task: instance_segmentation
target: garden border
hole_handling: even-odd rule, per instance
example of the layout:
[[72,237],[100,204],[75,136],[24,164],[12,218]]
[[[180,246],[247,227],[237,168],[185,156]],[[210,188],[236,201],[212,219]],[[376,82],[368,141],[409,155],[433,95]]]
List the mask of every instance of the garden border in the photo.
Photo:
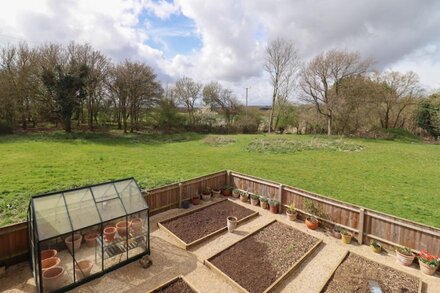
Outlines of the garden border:
[[[163,223],[183,217],[214,205],[222,202],[227,201],[231,202],[235,204],[232,200],[226,198],[214,202],[184,213],[167,219],[162,221],[158,222],[158,227],[167,233],[171,236],[179,243],[176,245],[186,250],[188,250],[197,245],[227,230],[227,225],[221,228],[189,243],[185,242],[176,235],[162,224]],[[258,216],[260,212],[253,212],[253,213],[237,221],[237,225],[238,225],[253,218]]]
[[146,292],[149,293],[156,293],[168,285],[180,279],[186,283],[194,292],[195,293],[199,293],[199,292],[183,275],[179,275],[169,280],[154,288]]
[[[203,263],[210,269],[214,271],[224,278],[227,282],[234,286],[241,292],[246,293],[251,293],[246,289],[244,288],[221,270],[213,264],[210,260],[215,257],[232,247],[257,233],[272,224],[276,222],[282,223],[283,225],[287,225],[275,219],[267,223],[261,227],[237,241],[226,247],[219,252],[204,260]],[[309,257],[321,244],[324,240],[311,236],[318,240],[305,254],[291,266],[278,278],[267,288],[262,292],[265,293],[271,292],[280,285],[285,278],[289,275]],[[288,226],[303,233],[305,233],[299,230],[288,225]]]

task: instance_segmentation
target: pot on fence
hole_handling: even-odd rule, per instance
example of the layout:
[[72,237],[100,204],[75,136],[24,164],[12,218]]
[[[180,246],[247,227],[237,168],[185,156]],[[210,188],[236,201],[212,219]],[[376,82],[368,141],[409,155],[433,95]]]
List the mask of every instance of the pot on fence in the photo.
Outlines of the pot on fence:
[[203,192],[202,192],[201,196],[204,201],[209,201],[211,198],[211,192],[205,191]]
[[84,237],[84,239],[86,243],[87,247],[95,247],[97,243],[97,241],[96,241],[99,235],[99,233],[97,232],[89,232],[91,233],[87,233]]
[[107,227],[104,229],[104,233],[105,241],[110,242],[112,242],[114,239],[117,229],[114,227]]
[[55,257],[57,254],[57,250],[53,249],[50,249],[46,250],[42,250],[41,253],[41,260],[47,259],[48,258]]
[[223,187],[222,194],[225,196],[230,196],[232,192],[231,193],[231,188],[229,187],[225,187],[224,189]]
[[286,213],[287,216],[290,221],[295,221],[297,218],[297,211],[291,211],[287,210]]
[[239,189],[233,189],[232,192],[232,196],[235,198],[239,198],[240,197],[240,193]]
[[346,244],[350,244],[352,239],[352,234],[346,231],[342,231],[341,234],[341,239],[342,243]]
[[75,272],[77,280],[80,280],[86,277],[90,276],[90,274],[94,264],[93,261],[89,260],[81,260],[75,263]]
[[260,200],[260,204],[261,208],[266,209],[268,209],[269,208],[268,199],[264,197],[261,197]]
[[233,216],[229,216],[228,218],[227,216],[227,223],[228,231],[232,233],[236,229],[238,220],[238,218]]
[[246,192],[242,192],[240,195],[240,200],[243,202],[248,202],[249,198],[249,196]]
[[415,256],[409,248],[399,248],[397,249],[396,250],[396,259],[398,262],[399,263],[405,266],[411,266],[412,262],[413,263]]
[[71,236],[66,237],[65,239],[65,243],[68,249],[71,253],[73,252],[72,248],[74,248],[75,252],[79,250],[81,245],[82,237],[82,235],[78,234],[74,234],[73,237]]
[[378,242],[376,240],[372,240],[370,243],[370,246],[373,252],[377,253],[381,253],[382,249],[382,245]]
[[308,229],[314,230],[318,228],[319,224],[318,218],[317,220],[315,217],[307,217],[305,221],[305,223]]
[[435,266],[429,265],[420,260],[419,261],[420,271],[425,274],[428,275],[433,275],[435,273],[439,266],[437,265]]
[[193,205],[197,205],[200,204],[200,197],[198,196],[194,196],[191,200]]
[[63,267],[59,266],[55,266],[48,269],[42,273],[43,281],[43,287],[50,291],[52,291],[63,286],[64,278],[64,274],[65,272]]
[[340,229],[338,228],[333,228],[331,232],[333,237],[337,239],[341,239]]
[[51,268],[59,265],[61,261],[60,258],[56,257],[52,257],[42,260],[41,264],[42,268],[41,268],[43,272]]
[[251,195],[251,203],[253,206],[257,206],[259,203],[259,196],[257,195]]
[[140,218],[135,218],[131,220],[131,225],[133,232],[135,235],[139,235],[142,234],[143,222],[144,221]]
[[183,202],[182,200],[182,208],[184,209],[188,209],[190,206],[190,202],[188,200],[184,200]]
[[119,236],[124,237],[127,235],[127,228],[128,230],[131,226],[131,222],[128,222],[124,220],[125,221],[121,221],[116,224],[116,228]]
[[213,188],[212,193],[213,198],[217,198],[220,197],[221,193],[222,193],[220,189],[214,189]]
[[274,214],[278,214],[279,212],[279,202],[276,200],[270,200],[269,203],[269,208],[270,212]]

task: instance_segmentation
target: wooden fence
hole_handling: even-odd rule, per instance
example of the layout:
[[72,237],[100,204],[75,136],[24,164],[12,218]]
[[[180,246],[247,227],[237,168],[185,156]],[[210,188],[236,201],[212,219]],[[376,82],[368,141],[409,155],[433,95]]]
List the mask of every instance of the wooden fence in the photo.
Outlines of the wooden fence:
[[[207,187],[220,188],[227,184],[243,190],[277,199],[282,203],[282,213],[292,201],[301,214],[308,215],[304,210],[304,202],[306,198],[320,209],[324,216],[319,219],[330,225],[337,224],[354,233],[360,243],[368,243],[372,239],[394,246],[407,246],[417,250],[427,250],[432,254],[440,255],[440,229],[413,222],[365,208],[336,200],[275,182],[231,171],[221,171],[216,173],[145,191],[144,196],[149,205],[151,214],[159,213],[165,210],[179,207],[182,201],[190,199],[194,195],[198,194]],[[26,258],[28,253],[28,238],[27,223],[20,223],[0,228],[0,266],[14,264]]]

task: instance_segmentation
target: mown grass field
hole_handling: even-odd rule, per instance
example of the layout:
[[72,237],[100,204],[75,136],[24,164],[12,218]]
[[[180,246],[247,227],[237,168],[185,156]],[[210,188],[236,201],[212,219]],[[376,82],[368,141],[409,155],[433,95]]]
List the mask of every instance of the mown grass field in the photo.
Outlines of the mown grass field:
[[[134,176],[143,187],[154,187],[224,169],[229,169],[273,180],[405,218],[440,227],[440,145],[425,144],[412,140],[396,141],[365,139],[333,138],[289,135],[236,135],[226,136],[236,141],[218,145],[214,135],[208,136],[198,134],[156,135],[76,134],[66,135],[60,132],[45,134],[12,135],[0,137],[0,226],[25,219],[29,197],[33,194],[78,186],[125,177]],[[207,138],[212,144],[206,143]]]

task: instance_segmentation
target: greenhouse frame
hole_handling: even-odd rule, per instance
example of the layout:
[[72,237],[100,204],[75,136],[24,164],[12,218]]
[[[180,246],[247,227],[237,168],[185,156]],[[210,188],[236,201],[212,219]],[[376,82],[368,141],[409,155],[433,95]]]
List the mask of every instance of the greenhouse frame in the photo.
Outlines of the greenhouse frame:
[[71,289],[141,257],[150,254],[149,208],[134,177],[66,190],[32,196],[29,204],[28,215],[29,246],[31,251],[31,262],[38,292],[61,292]]

